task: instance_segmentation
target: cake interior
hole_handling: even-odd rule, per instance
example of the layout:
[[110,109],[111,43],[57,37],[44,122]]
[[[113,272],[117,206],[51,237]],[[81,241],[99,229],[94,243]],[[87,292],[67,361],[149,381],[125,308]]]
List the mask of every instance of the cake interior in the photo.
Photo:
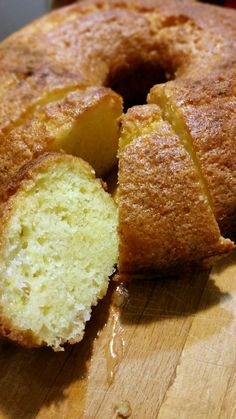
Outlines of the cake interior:
[[[61,150],[73,155],[78,156],[89,162],[96,171],[97,176],[103,176],[109,172],[115,165],[117,158],[117,152],[119,132],[119,119],[122,113],[122,109],[121,102],[116,101],[108,95],[104,97],[95,105],[81,113],[78,118],[70,119],[65,123],[58,125],[58,121],[54,119],[48,123],[48,127],[55,139],[49,149],[54,151]],[[110,163],[108,168],[107,162]]]
[[30,331],[33,335],[38,336],[37,344],[45,343],[57,350],[66,341],[82,340],[84,324],[90,317],[91,308],[106,292],[108,284],[108,276],[112,274],[113,268],[117,258],[117,238],[116,234],[117,210],[110,197],[102,188],[99,180],[95,180],[85,167],[78,164],[70,164],[66,161],[52,165],[33,176],[32,180],[27,180],[12,202],[4,228],[5,244],[2,251],[0,280],[1,284],[1,304],[4,318],[11,319],[11,329]]

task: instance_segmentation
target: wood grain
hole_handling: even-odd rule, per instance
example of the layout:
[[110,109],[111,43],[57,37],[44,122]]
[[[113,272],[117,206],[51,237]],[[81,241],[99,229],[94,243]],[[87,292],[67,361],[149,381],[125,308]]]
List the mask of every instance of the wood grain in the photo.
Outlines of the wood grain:
[[179,279],[163,279],[131,282],[128,286],[129,292],[129,300],[122,312],[120,320],[125,346],[112,384],[108,384],[106,348],[111,338],[113,320],[110,306],[111,296],[114,286],[111,285],[108,295],[94,310],[92,321],[88,324],[84,341],[73,347],[68,346],[64,353],[54,353],[49,349],[25,350],[4,342],[0,346],[0,418],[22,419],[39,418],[97,419],[116,418],[116,407],[123,399],[130,403],[133,418],[148,419],[154,418],[163,419],[236,418],[236,253],[218,263],[211,273],[207,272],[196,273]]

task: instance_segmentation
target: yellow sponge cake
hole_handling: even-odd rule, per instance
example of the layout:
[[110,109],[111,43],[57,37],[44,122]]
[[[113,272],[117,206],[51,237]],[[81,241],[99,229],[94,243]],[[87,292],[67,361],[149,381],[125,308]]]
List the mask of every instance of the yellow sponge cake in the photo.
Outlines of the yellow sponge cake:
[[118,251],[116,227],[117,223],[117,208],[109,194],[105,192],[99,180],[95,178],[93,170],[89,164],[78,158],[58,153],[49,153],[43,155],[23,168],[11,185],[9,193],[11,196],[1,209],[0,276],[0,334],[28,347],[43,345],[51,346],[55,350],[60,350],[65,342],[75,343],[83,338],[85,323],[90,317],[92,305],[96,305],[97,301],[105,295],[108,284],[108,277],[113,273]]
[[35,108],[28,112],[25,116],[3,133],[0,133],[0,199],[7,198],[6,191],[10,180],[23,165],[40,154],[50,151],[62,151],[80,157],[90,163],[96,171],[97,176],[103,176],[109,172],[116,162],[116,158],[119,130],[119,121],[122,111],[122,101],[120,96],[105,87],[89,87],[83,90],[77,89],[69,93],[61,93],[49,98]]

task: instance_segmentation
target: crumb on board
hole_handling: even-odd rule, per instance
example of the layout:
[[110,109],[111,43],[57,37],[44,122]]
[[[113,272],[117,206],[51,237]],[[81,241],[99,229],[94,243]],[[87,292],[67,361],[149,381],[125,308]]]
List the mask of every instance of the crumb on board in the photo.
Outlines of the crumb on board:
[[121,400],[115,405],[114,409],[117,418],[128,418],[131,416],[132,412],[130,404],[128,400]]

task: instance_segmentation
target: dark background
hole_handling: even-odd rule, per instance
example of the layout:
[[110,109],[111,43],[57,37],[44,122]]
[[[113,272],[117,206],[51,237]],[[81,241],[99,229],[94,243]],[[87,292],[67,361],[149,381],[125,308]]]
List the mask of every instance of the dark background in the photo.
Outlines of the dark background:
[[0,39],[2,39],[11,33],[15,31],[37,17],[41,16],[51,8],[51,0],[0,0]]

